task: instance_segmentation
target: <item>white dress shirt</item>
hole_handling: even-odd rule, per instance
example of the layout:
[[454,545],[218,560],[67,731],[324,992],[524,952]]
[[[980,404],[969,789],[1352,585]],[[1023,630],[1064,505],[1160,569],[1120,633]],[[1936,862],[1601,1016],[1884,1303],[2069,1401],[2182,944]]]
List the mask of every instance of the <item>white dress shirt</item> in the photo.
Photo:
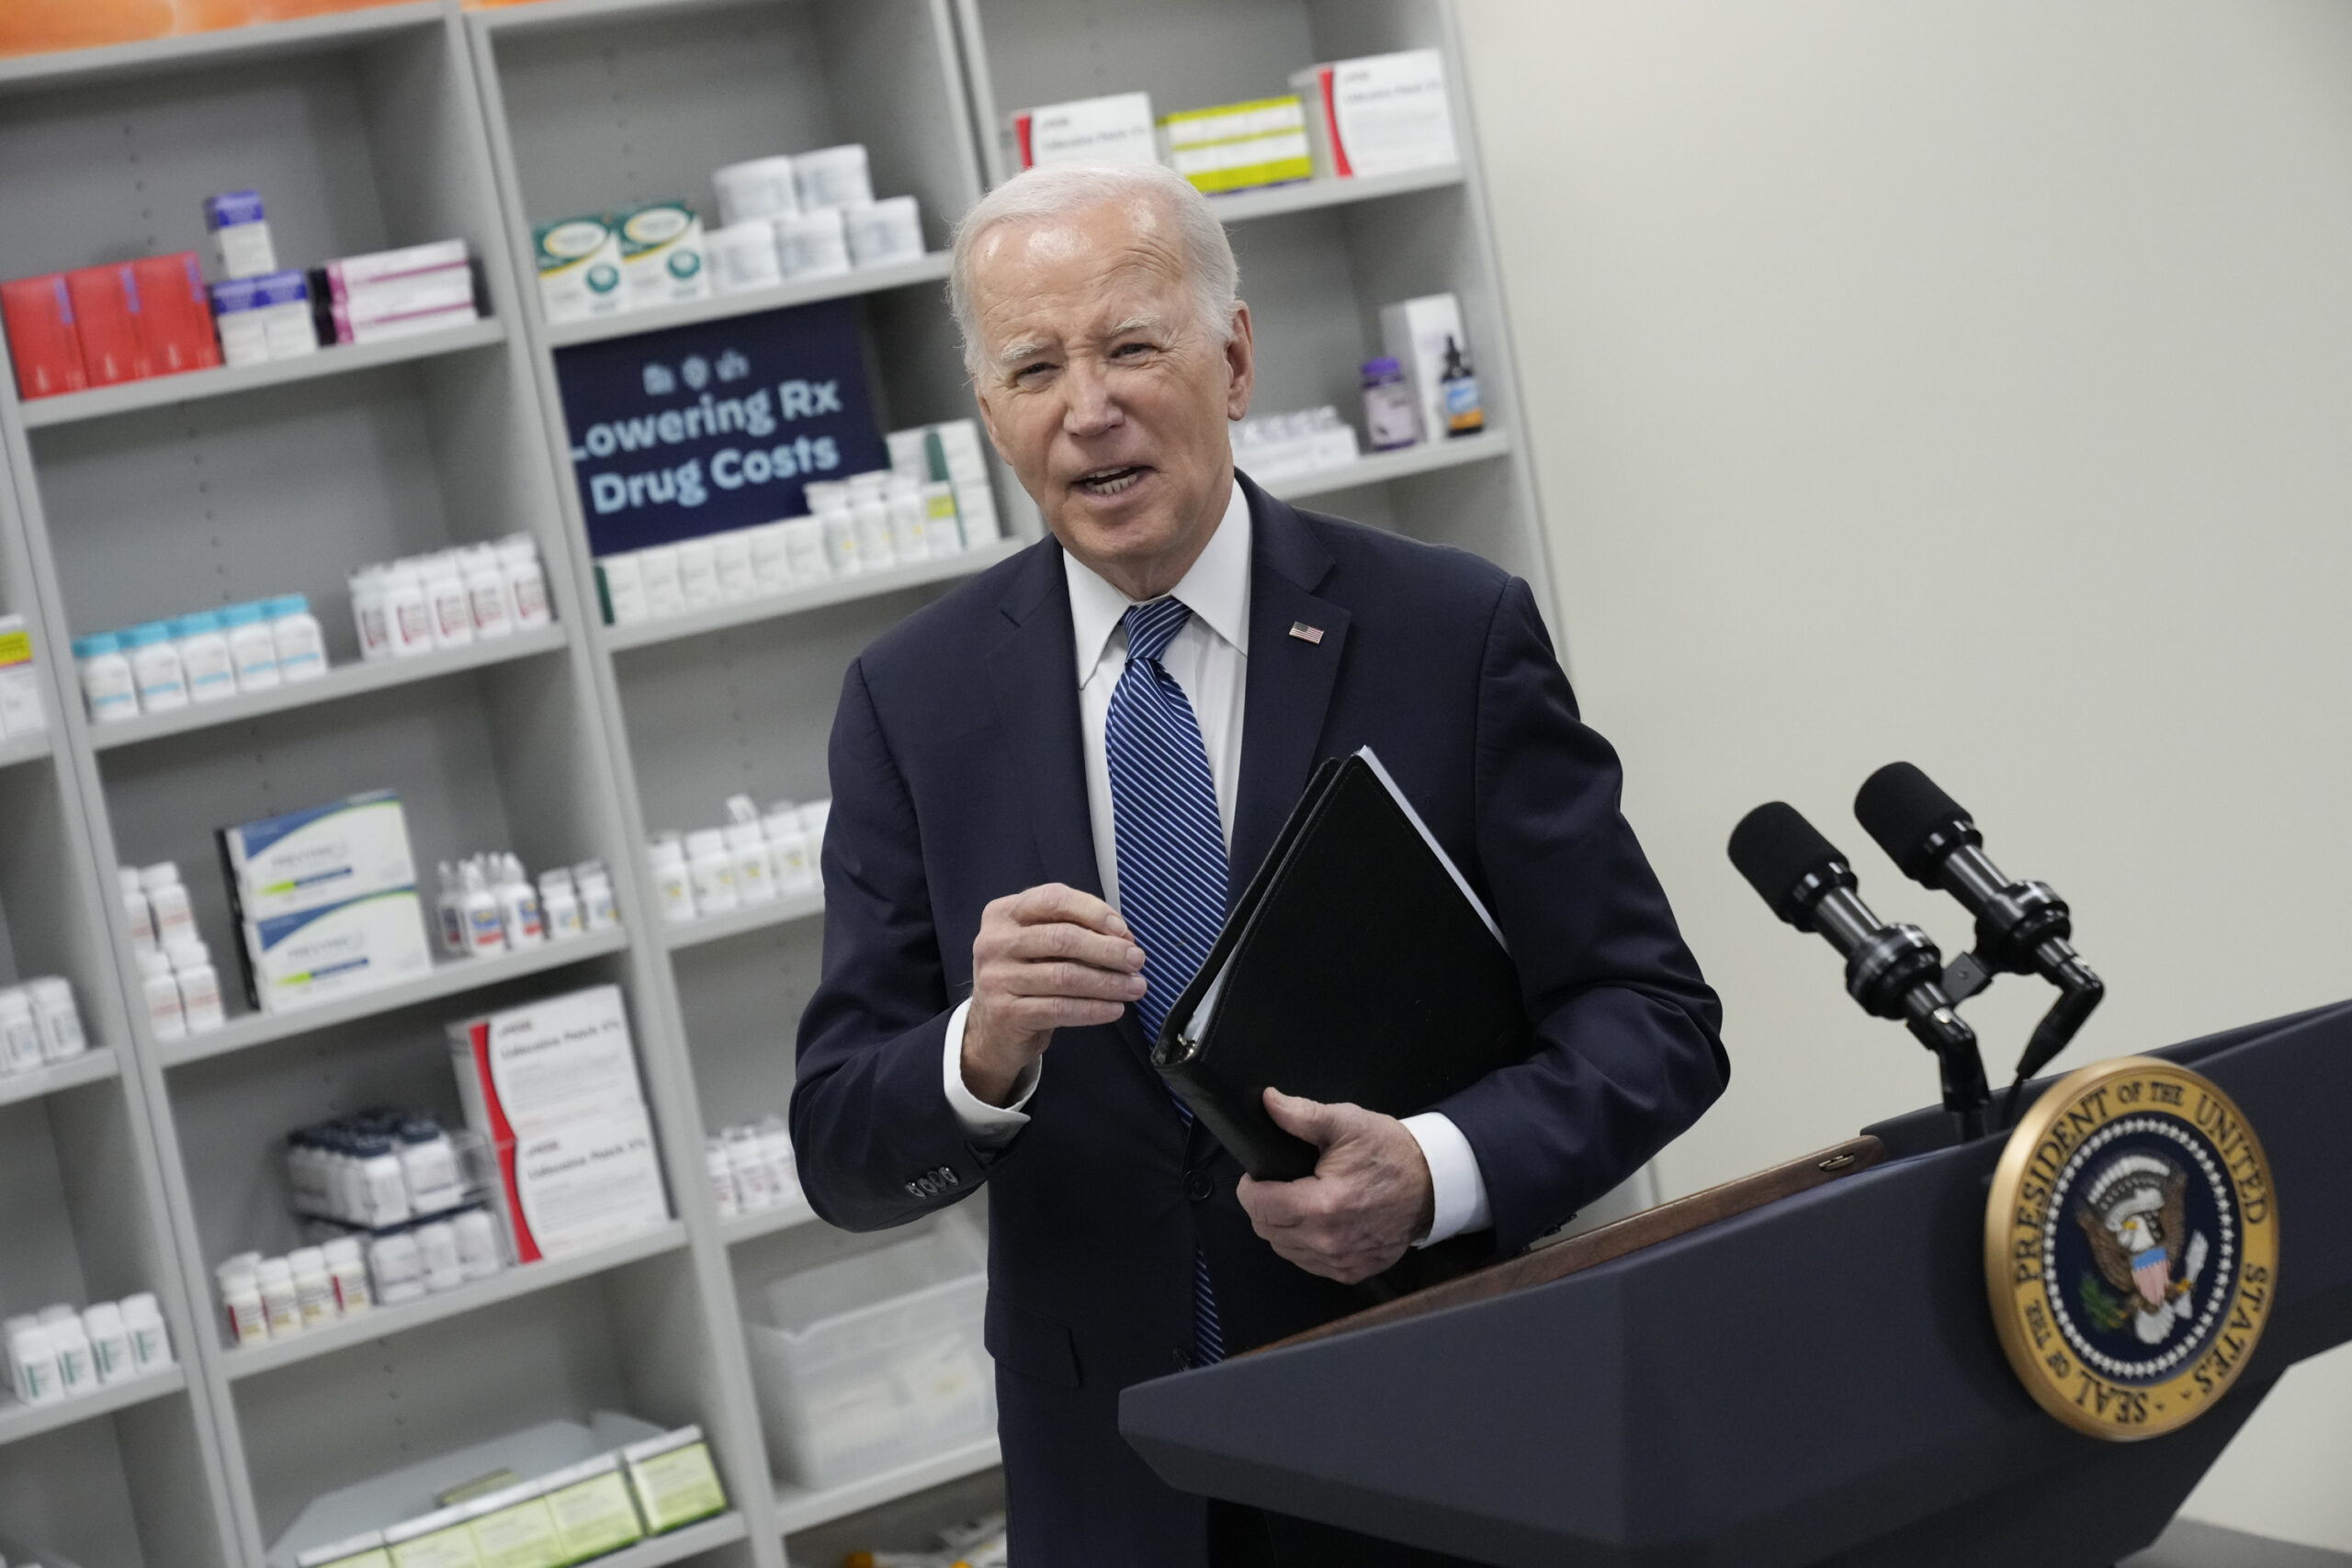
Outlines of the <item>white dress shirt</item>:
[[[1252,525],[1245,495],[1237,482],[1217,528],[1173,593],[1193,611],[1159,660],[1189,699],[1203,735],[1227,851],[1231,850],[1242,748],[1249,634]],[[1111,699],[1126,666],[1125,614],[1135,602],[1066,551],[1063,556],[1072,616],[1088,799],[1097,865],[1107,903],[1118,907],[1116,852],[1105,733]],[[1433,1179],[1434,1220],[1422,1246],[1489,1224],[1491,1213],[1482,1174],[1464,1134],[1442,1113],[1425,1112],[1402,1122],[1419,1145]],[[961,1047],[969,1000],[956,1008],[947,1026],[943,1068],[945,1095],[970,1137],[989,1145],[1008,1142],[1029,1119],[1023,1109],[1042,1075],[1042,1056],[1022,1075],[1010,1107],[989,1106],[970,1091],[961,1074]]]

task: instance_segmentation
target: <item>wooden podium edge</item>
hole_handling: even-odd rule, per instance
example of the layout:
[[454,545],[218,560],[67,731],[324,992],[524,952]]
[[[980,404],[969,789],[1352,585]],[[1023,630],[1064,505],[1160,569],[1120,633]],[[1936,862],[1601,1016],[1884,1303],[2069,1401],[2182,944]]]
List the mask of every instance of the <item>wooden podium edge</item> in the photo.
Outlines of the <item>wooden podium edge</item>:
[[1546,1283],[1685,1235],[1867,1169],[1887,1156],[1886,1145],[1867,1134],[1750,1175],[1712,1187],[1557,1243],[1372,1307],[1248,1352],[1252,1355],[1308,1343],[1500,1296]]

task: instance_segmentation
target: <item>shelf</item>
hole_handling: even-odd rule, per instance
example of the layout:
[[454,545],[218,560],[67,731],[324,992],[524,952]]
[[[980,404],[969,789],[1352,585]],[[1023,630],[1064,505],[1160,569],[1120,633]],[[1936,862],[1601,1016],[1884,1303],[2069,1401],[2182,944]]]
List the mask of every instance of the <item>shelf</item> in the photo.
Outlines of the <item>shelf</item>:
[[1209,205],[1225,223],[1230,224],[1379,199],[1463,184],[1466,175],[1458,164],[1398,175],[1345,179],[1321,178],[1208,198]]
[[340,1024],[459,995],[623,951],[628,943],[626,929],[616,928],[491,957],[439,961],[426,976],[349,997],[313,1008],[281,1013],[248,1013],[236,1018],[222,1030],[155,1043],[156,1057],[166,1066],[175,1066],[312,1032]]
[[114,1050],[97,1046],[74,1058],[28,1072],[0,1076],[0,1105],[20,1102],[117,1077],[120,1063]]
[[725,7],[741,0],[533,0],[528,5],[503,0],[499,4],[480,10],[469,6],[465,13],[477,27],[496,33],[557,29],[571,26],[610,21],[656,21],[666,16]]
[[51,735],[44,733],[0,742],[0,769],[47,757],[52,752]]
[[973,575],[1011,558],[1028,546],[1029,541],[1008,538],[953,556],[841,578],[823,586],[744,599],[689,614],[601,628],[606,647],[616,652],[709,634],[820,608]]
[[823,915],[824,897],[820,890],[787,895],[763,904],[744,908],[721,915],[662,926],[662,945],[674,951]]
[[508,1268],[498,1275],[416,1301],[375,1309],[294,1337],[247,1348],[225,1349],[220,1358],[226,1377],[232,1381],[252,1377],[617,1269],[685,1246],[685,1226],[673,1220],[636,1237],[588,1254]]
[[1262,487],[1277,498],[1290,500],[1363,487],[1506,457],[1512,449],[1508,433],[1491,429],[1483,434],[1419,445],[1404,450],[1370,455],[1350,462],[1265,482]]
[[718,1225],[722,1245],[729,1247],[804,1225],[820,1223],[812,1209],[803,1201],[796,1200],[769,1210],[722,1220]]
[[596,1568],[660,1568],[743,1540],[749,1535],[748,1527],[741,1513],[729,1512],[646,1540],[619,1551],[593,1559]]
[[352,663],[332,668],[323,677],[168,712],[89,728],[93,750],[107,750],[264,716],[291,709],[347,699],[380,690],[434,679],[562,649],[568,641],[564,626],[551,626],[406,659]]
[[93,1393],[42,1405],[23,1405],[9,1396],[0,1395],[0,1445],[6,1445],[181,1392],[187,1385],[185,1371],[177,1364],[102,1388]]
[[330,346],[296,358],[242,367],[226,367],[186,372],[33,400],[20,404],[25,426],[38,429],[365,370],[479,348],[503,342],[506,333],[499,320],[486,319],[456,327],[372,344]]
[[266,23],[96,47],[34,54],[0,60],[0,93],[59,85],[85,86],[105,81],[216,64],[241,63],[279,55],[322,51],[363,43],[383,34],[438,23],[442,11],[436,0],[418,0],[359,11],[274,23]]
[[839,1486],[811,1491],[788,1483],[779,1483],[775,1501],[778,1532],[789,1534],[855,1514],[910,1495],[994,1467],[1000,1462],[999,1444],[993,1437],[953,1450],[937,1456]]
[[950,255],[935,252],[914,261],[853,271],[845,274],[721,295],[700,300],[624,312],[617,315],[550,325],[547,330],[550,345],[559,348],[748,315],[798,305],[944,281],[950,275]]

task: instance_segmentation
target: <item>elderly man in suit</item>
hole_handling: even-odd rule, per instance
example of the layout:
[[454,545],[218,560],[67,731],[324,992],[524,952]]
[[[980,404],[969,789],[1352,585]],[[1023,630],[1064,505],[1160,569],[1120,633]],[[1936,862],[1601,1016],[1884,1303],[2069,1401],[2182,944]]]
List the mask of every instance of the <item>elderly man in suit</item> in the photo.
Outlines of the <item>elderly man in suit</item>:
[[[1252,326],[1223,229],[1199,194],[1165,169],[1031,170],[984,198],[958,231],[951,291],[989,436],[1042,512],[1049,536],[898,625],[848,670],[832,731],[824,976],[802,1020],[792,1125],[810,1201],[829,1222],[861,1231],[911,1222],[990,1187],[987,1347],[995,1359],[1012,1538],[1020,1568],[1150,1568],[1320,1560],[1315,1526],[1205,1503],[1164,1486],[1116,1435],[1118,1391],[1323,1323],[1365,1303],[1359,1283],[1432,1244],[1474,1259],[1510,1255],[1624,1179],[1701,1113],[1726,1081],[1717,1006],[1619,808],[1620,772],[1609,745],[1581,724],[1528,585],[1480,558],[1288,507],[1235,471],[1226,425],[1247,412],[1254,371]],[[1148,1043],[1319,761],[1370,744],[1495,916],[1514,956],[1537,1043],[1531,1056],[1405,1120],[1269,1093],[1269,1113],[1321,1152],[1310,1178],[1256,1183],[1180,1107],[1148,1065]]]

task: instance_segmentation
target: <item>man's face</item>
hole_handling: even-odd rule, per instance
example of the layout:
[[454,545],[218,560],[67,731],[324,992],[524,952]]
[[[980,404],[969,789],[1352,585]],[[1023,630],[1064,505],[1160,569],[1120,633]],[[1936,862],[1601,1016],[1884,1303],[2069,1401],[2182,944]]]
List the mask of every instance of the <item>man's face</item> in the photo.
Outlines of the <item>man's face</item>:
[[1003,225],[982,237],[971,265],[971,287],[984,358],[976,387],[989,434],[1067,550],[1136,600],[1171,590],[1213,533],[1229,496],[1231,458],[1226,423],[1246,413],[1251,383],[1252,343],[1247,308],[1238,310],[1232,341],[1223,342],[1200,321],[1171,221],[1156,200],[1137,198],[1097,205],[1045,221]]

